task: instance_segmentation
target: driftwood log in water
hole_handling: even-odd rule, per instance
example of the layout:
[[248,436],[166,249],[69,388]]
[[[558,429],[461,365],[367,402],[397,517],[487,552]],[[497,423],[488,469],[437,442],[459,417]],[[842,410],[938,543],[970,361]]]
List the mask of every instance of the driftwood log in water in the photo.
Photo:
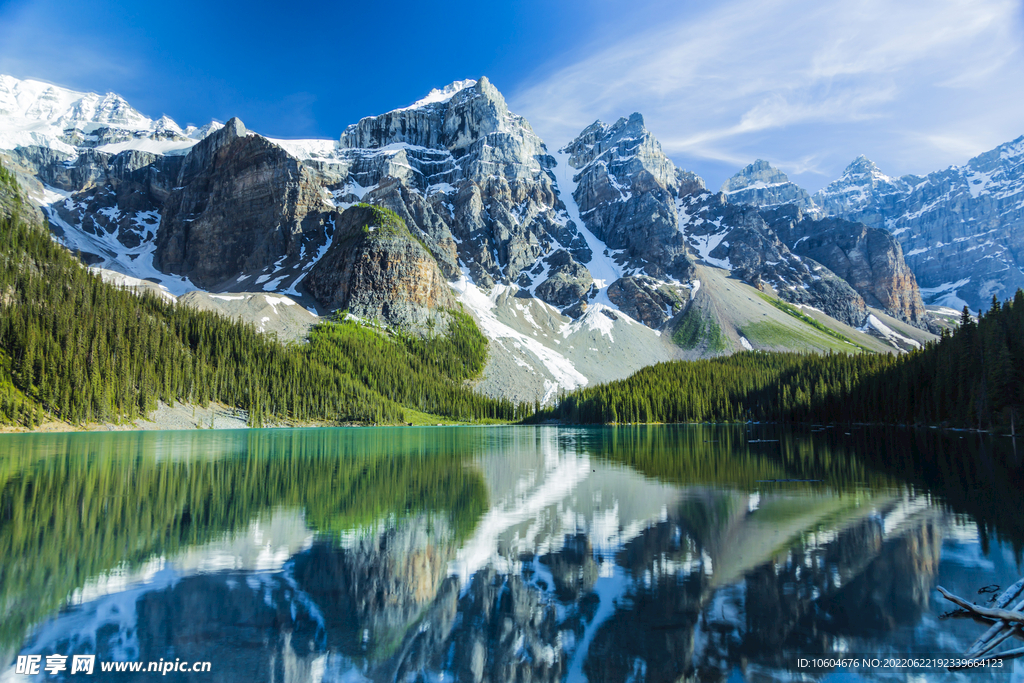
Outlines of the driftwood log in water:
[[[967,652],[967,656],[976,658],[985,655],[1010,637],[1016,637],[1020,640],[1022,631],[1019,625],[1000,620],[978,639]],[[1016,611],[1024,610],[1024,601],[1020,601],[1012,610]]]
[[988,618],[997,619],[1008,622],[1024,623],[1024,612],[997,608],[987,608],[975,605],[955,595],[950,593],[940,586],[936,588],[946,599],[969,611]]
[[1021,627],[1024,622],[1024,600],[1020,601],[1011,610],[1004,609],[1024,591],[1024,578],[1011,586],[1000,595],[992,608],[978,607],[950,593],[941,587],[937,587],[938,591],[947,599],[974,615],[999,620],[968,649],[966,656],[971,659],[980,660],[996,657],[1018,657],[1024,654],[1024,648],[1012,650],[994,655],[984,656],[1009,638],[1015,636],[1020,637]]

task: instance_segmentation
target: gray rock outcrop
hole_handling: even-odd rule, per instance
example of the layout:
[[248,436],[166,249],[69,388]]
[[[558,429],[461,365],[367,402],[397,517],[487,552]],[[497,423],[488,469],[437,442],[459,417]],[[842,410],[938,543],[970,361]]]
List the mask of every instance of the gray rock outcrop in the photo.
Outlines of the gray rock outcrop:
[[538,297],[547,302],[560,307],[569,307],[585,301],[585,297],[590,291],[593,285],[593,279],[587,268],[573,259],[570,253],[564,250],[557,250],[543,260],[543,264],[547,266],[548,277],[539,284],[534,291]]
[[608,288],[608,298],[626,314],[652,328],[659,329],[686,306],[686,298],[675,288],[669,284],[647,276],[627,276],[619,279]]
[[403,223],[377,208],[366,206],[354,206],[338,216],[332,243],[326,254],[310,269],[306,285],[311,294],[331,309],[347,310],[356,316],[383,321],[405,328],[423,329],[444,320],[443,310],[456,307],[452,291],[429,251],[416,241]]

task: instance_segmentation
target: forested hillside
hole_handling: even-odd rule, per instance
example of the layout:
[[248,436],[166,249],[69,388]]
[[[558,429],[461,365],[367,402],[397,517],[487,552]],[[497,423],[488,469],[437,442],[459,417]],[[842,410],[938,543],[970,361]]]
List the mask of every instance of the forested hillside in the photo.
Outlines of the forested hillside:
[[[185,306],[171,304],[151,294],[136,295],[101,281],[39,227],[25,222],[15,211],[0,216],[0,420],[32,427],[49,415],[73,423],[134,420],[155,408],[158,400],[206,405],[213,400],[248,411],[251,425],[261,426],[269,418],[339,422],[393,423],[406,421],[406,407],[462,420],[485,418],[520,419],[533,407],[480,397],[463,384],[483,370],[487,343],[469,316],[455,310],[450,335],[421,339],[367,329],[355,322],[326,322],[315,330],[310,344],[285,345],[246,324]],[[6,195],[20,201],[13,177],[5,171],[0,179]]]
[[1013,300],[1001,304],[993,298],[992,307],[975,322],[965,310],[959,329],[918,351],[900,356],[885,355],[805,354],[748,352],[710,360],[664,363],[643,369],[625,380],[583,389],[564,396],[553,409],[538,415],[538,419],[555,417],[568,422],[680,422],[754,420],[774,420],[804,422],[873,422],[903,424],[936,424],[980,428],[1015,428],[1024,410],[1024,292],[1018,291]]

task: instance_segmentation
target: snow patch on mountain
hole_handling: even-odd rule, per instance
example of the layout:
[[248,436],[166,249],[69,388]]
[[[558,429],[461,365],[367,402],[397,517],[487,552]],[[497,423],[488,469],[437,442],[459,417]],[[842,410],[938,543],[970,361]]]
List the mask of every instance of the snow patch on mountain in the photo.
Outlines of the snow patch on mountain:
[[340,144],[337,139],[296,139],[266,138],[272,143],[284,149],[292,156],[298,159],[303,159],[327,161],[337,161]]
[[[62,234],[55,236],[56,240],[72,251],[94,254],[100,259],[96,266],[103,269],[117,272],[129,277],[156,283],[172,295],[178,297],[190,291],[199,289],[185,277],[168,275],[161,272],[153,264],[156,246],[153,240],[144,240],[136,247],[130,248],[118,241],[116,234],[103,231],[98,235],[83,230],[81,225],[72,225],[61,217],[57,209],[58,204],[72,201],[71,194],[45,185],[45,192],[41,202],[43,210],[51,224],[57,227]],[[134,220],[137,225],[148,226],[155,232],[159,225],[159,215],[154,211],[136,213]]]
[[497,319],[494,313],[497,297],[508,288],[503,285],[496,285],[489,296],[473,283],[467,269],[464,266],[462,277],[452,284],[458,299],[462,303],[474,314],[485,336],[492,340],[509,339],[521,345],[531,352],[540,361],[561,387],[569,390],[588,385],[589,379],[578,372],[572,362],[563,355],[525,334],[518,332]]
[[971,282],[970,278],[964,278],[954,282],[944,283],[934,287],[926,288],[920,288],[922,296],[926,303],[932,305],[946,307],[961,310],[968,303],[958,296],[958,290]]
[[[687,242],[700,258],[710,265],[730,271],[734,268],[728,258],[721,259],[710,255],[720,244],[729,247],[729,242],[722,242],[732,229],[730,226],[722,227],[722,217],[708,220],[707,205],[702,205],[704,200],[710,197],[709,193],[703,192],[682,197],[678,197],[675,201],[679,230],[686,238]],[[703,234],[698,234],[696,227],[706,231],[709,225],[717,229]]]
[[164,298],[171,303],[177,302],[177,297],[169,292],[166,286],[142,279],[126,275],[119,272],[102,268],[93,267],[89,267],[89,271],[100,276],[103,281],[121,288],[128,289],[140,293],[144,290],[153,291]]
[[[577,186],[575,175],[581,171],[574,170],[569,161],[569,155],[564,148],[552,155],[557,160],[556,177],[559,190],[559,196],[566,208],[568,215],[584,238],[593,255],[591,261],[585,263],[594,280],[594,286],[599,290],[604,290],[616,280],[623,276],[622,270],[607,254],[607,246],[589,230],[580,216],[579,208],[574,196]],[[608,305],[615,307],[609,300]]]
[[110,143],[96,147],[97,151],[115,154],[130,150],[142,151],[158,155],[185,155],[198,141],[190,139],[180,140],[157,140],[146,138],[138,138],[121,142]]
[[[697,252],[700,257],[708,264],[727,270],[732,270],[732,265],[728,258],[722,259],[711,256],[711,252],[715,250],[719,245],[729,246],[728,242],[723,242],[729,231],[728,229],[718,233],[712,233],[704,235],[690,235],[688,239],[690,244]],[[715,223],[716,227],[720,227],[720,223]]]
[[588,307],[587,311],[577,320],[562,326],[561,333],[563,339],[567,339],[572,335],[584,328],[588,330],[595,331],[607,337],[610,341],[615,342],[612,334],[614,327],[614,320],[605,312],[615,310],[615,319],[621,319],[627,324],[638,324],[627,315],[607,305],[599,303],[594,303]]
[[917,341],[900,334],[885,324],[873,314],[869,314],[867,324],[860,330],[866,332],[873,329],[879,335],[895,347],[902,349],[908,347],[920,349],[923,346]]

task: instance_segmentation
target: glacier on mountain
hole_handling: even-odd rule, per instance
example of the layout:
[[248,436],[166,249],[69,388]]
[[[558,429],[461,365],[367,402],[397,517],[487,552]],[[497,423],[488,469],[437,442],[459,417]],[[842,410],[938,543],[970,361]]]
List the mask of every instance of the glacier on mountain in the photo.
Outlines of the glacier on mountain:
[[215,122],[201,128],[191,127],[185,132],[169,117],[164,116],[155,121],[141,114],[118,95],[111,93],[104,95],[77,92],[34,80],[21,80],[0,74],[0,149],[35,146],[47,147],[74,156],[80,148],[94,148],[112,155],[129,149],[161,154],[185,154],[190,147],[217,128]]

